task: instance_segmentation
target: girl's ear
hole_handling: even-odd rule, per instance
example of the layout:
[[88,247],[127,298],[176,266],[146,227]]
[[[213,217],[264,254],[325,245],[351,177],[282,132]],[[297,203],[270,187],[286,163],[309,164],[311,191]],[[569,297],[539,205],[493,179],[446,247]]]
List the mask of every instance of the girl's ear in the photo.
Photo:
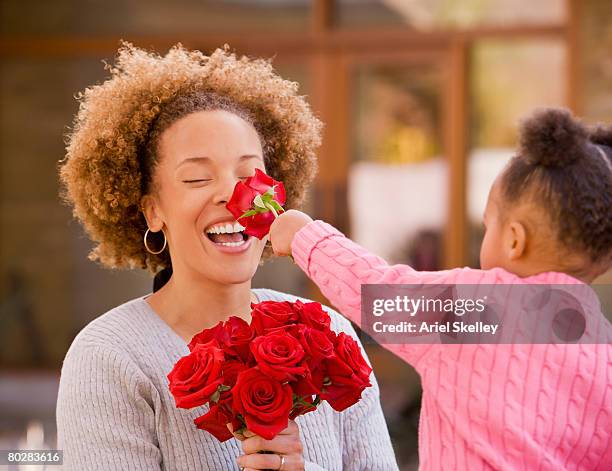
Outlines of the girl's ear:
[[141,209],[146,220],[149,228],[152,232],[157,232],[163,228],[164,224],[163,219],[162,219],[155,200],[151,195],[146,195],[141,198]]
[[527,235],[525,227],[521,222],[515,221],[511,221],[508,228],[509,234],[509,239],[508,258],[513,261],[518,259],[524,255],[525,253],[527,241]]

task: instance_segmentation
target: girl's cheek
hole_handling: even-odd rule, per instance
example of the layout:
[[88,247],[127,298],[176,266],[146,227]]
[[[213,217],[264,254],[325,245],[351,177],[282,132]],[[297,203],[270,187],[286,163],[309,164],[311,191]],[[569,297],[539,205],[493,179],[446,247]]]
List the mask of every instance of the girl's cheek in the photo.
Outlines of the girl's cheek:
[[481,269],[488,269],[489,267],[490,239],[490,235],[487,230],[485,233],[481,247],[480,256],[480,261]]

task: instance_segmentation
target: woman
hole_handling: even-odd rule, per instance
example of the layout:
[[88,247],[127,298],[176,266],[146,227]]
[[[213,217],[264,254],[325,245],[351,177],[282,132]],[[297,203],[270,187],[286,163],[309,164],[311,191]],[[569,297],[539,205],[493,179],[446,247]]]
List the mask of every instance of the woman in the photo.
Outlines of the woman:
[[[335,470],[395,470],[397,466],[380,406],[378,387],[374,375],[359,404],[337,414],[327,404],[289,423],[289,427],[270,442],[253,435],[220,443],[212,435],[197,429],[192,421],[208,410],[206,406],[190,410],[176,408],[165,377],[179,358],[188,353],[187,344],[194,334],[234,314],[250,321],[250,303],[266,300],[296,300],[294,296],[267,289],[251,289],[251,280],[261,259],[270,255],[264,241],[244,235],[225,206],[237,181],[247,178],[259,168],[287,185],[287,207],[297,207],[315,172],[315,150],[320,142],[320,124],[302,97],[296,95],[297,85],[277,77],[268,61],[238,58],[224,50],[217,50],[209,57],[176,44],[164,58],[123,43],[110,79],[85,91],[60,169],[62,195],[97,245],[89,257],[111,268],[142,268],[157,272],[155,292],[126,302],[92,321],[75,338],[63,363],[57,408],[58,447],[63,450],[66,469],[226,470],[230,469]],[[333,329],[356,335],[350,324],[329,308]]]

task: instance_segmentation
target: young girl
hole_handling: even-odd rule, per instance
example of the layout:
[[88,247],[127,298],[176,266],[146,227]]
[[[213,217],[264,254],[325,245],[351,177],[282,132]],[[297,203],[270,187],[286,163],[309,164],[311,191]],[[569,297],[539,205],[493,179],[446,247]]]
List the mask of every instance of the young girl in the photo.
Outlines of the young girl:
[[[519,151],[492,185],[484,215],[485,234],[480,255],[482,270],[463,268],[434,272],[419,272],[406,265],[391,265],[348,239],[330,225],[293,210],[280,215],[271,228],[270,237],[274,251],[280,255],[291,254],[302,269],[341,312],[356,323],[361,323],[360,288],[362,284],[511,284],[586,285],[612,266],[612,129],[588,129],[563,110],[547,109],[538,111],[522,124]],[[603,342],[587,344],[427,345],[389,344],[382,345],[415,367],[422,379],[423,393],[419,432],[420,465],[422,470],[545,469],[612,470],[612,344]],[[585,306],[588,325],[595,325],[610,340],[610,326],[596,301]]]

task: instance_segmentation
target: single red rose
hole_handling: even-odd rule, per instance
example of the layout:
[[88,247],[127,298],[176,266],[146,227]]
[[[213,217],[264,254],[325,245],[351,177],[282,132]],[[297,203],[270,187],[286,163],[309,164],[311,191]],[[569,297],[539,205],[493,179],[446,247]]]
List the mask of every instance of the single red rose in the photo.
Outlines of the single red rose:
[[256,168],[254,176],[248,178],[243,182],[237,182],[232,195],[226,207],[239,223],[245,227],[245,233],[252,236],[262,239],[269,231],[270,226],[274,222],[275,216],[274,211],[256,206],[255,201],[258,196],[260,197],[260,203],[269,203],[278,210],[282,211],[282,207],[286,201],[286,193],[283,184]]
[[223,377],[222,382],[223,386],[219,390],[220,392],[217,404],[225,406],[229,410],[231,410],[231,402],[233,393],[232,389],[236,382],[238,374],[248,368],[246,365],[239,361],[234,359],[230,359],[225,361],[222,366],[222,375]]
[[221,443],[233,437],[233,435],[228,429],[227,424],[232,420],[232,416],[222,407],[218,405],[212,405],[207,413],[195,419],[194,424],[200,429],[207,431],[216,437]]
[[326,376],[325,361],[317,367],[311,370],[308,370],[308,374],[303,377],[300,377],[290,383],[289,383],[294,393],[299,396],[305,396],[318,395],[322,392],[324,381]]
[[267,212],[241,218],[238,222],[245,228],[244,232],[250,236],[256,237],[261,240],[268,234],[271,226],[275,220],[275,216],[270,212]]
[[365,360],[363,353],[357,341],[351,336],[341,332],[336,339],[335,348],[336,357],[345,362],[345,364],[349,366],[357,376],[365,382],[369,383],[369,379],[372,369]]
[[267,375],[276,380],[281,382],[290,381],[294,381],[299,377],[305,376],[308,372],[308,368],[304,362],[305,354],[304,350],[300,342],[291,335],[283,331],[279,330],[255,338],[251,345],[251,349],[255,362],[262,373]]
[[169,381],[169,388],[174,397],[177,407],[184,408],[190,408],[202,405],[209,401],[211,397],[222,383],[222,366],[224,359],[224,354],[215,341],[205,344],[197,344],[190,354],[179,359],[167,377]]
[[233,360],[231,359],[224,362],[222,366],[223,384],[230,387],[234,386],[236,382],[238,374],[244,370],[248,369],[246,365],[238,360]]
[[279,202],[282,205],[286,202],[286,196],[284,186],[280,181],[275,180],[269,175],[257,168],[256,168],[253,176],[246,179],[244,185],[252,189],[259,194],[263,194],[273,188],[274,188],[274,192],[275,200]]
[[317,368],[324,359],[328,359],[333,357],[335,353],[334,344],[330,338],[325,332],[299,323],[293,333],[300,342],[306,354],[306,360],[311,370]]
[[233,391],[233,410],[243,416],[247,429],[269,441],[288,426],[288,417],[293,404],[292,390],[289,385],[283,384],[264,374],[257,368],[251,368],[240,373]]
[[332,330],[330,329],[326,332],[325,333],[328,338],[329,338],[332,343],[332,344],[336,345],[337,339],[338,334]]
[[299,329],[304,326],[301,324],[290,324],[280,327],[270,328],[266,330],[265,335],[272,333],[283,332],[288,334],[292,336],[297,339],[299,339]]
[[233,356],[238,358],[243,362],[248,362],[250,355],[250,344],[254,337],[254,332],[249,323],[238,317],[232,315],[223,325],[225,335],[223,339],[223,345],[226,356]]
[[364,389],[371,385],[369,378],[372,368],[366,363],[359,345],[352,337],[341,332],[337,338],[334,357],[325,361],[327,369],[327,380],[324,384],[320,397],[328,401],[336,411],[341,411],[358,402]]
[[343,377],[335,377],[330,381],[333,381],[331,385],[325,385],[321,393],[321,399],[326,400],[334,410],[340,412],[350,407],[355,404],[361,399],[361,395],[363,391],[368,385],[358,383],[356,378],[347,377],[341,376]]
[[218,324],[211,328],[205,329],[193,336],[188,346],[189,350],[192,352],[196,344],[206,344],[212,341],[216,341],[222,344],[223,334],[223,323],[221,320]]
[[226,206],[226,207],[237,220],[245,213],[252,209],[254,198],[260,193],[249,185],[246,184],[251,182],[251,176],[243,182],[240,181],[236,183],[232,194]]
[[331,320],[329,315],[318,302],[314,302],[302,303],[299,299],[296,302],[296,310],[298,313],[300,322],[308,326],[321,331],[329,331]]
[[276,301],[264,301],[259,303],[251,305],[252,309],[252,318],[251,325],[257,335],[263,335],[272,330],[279,327],[285,327],[291,324],[297,323],[298,319],[298,314],[293,308],[292,303],[285,301],[280,302]]

